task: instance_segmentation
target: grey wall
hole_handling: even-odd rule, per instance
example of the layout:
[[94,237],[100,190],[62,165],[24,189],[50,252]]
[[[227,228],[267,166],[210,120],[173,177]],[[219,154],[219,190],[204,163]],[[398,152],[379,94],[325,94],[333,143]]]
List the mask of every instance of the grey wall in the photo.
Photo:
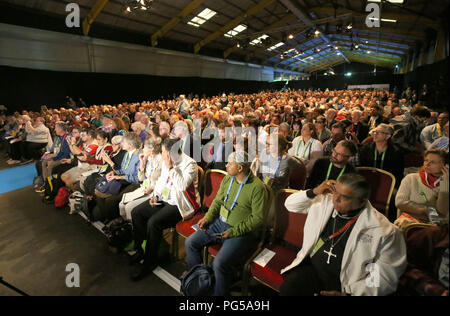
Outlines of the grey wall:
[[303,74],[258,65],[232,61],[192,54],[178,52],[143,46],[98,39],[74,35],[41,30],[6,24],[0,24],[0,65],[6,66],[46,70],[80,72],[90,72],[124,74],[143,74],[161,76],[184,77],[194,77],[262,81],[272,81],[274,77],[274,71],[297,75]]

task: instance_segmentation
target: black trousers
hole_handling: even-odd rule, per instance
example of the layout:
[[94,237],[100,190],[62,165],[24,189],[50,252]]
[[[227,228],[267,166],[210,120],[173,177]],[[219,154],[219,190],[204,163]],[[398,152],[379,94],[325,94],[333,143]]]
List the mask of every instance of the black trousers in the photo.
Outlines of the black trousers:
[[9,143],[10,149],[10,153],[9,151],[10,157],[11,159],[16,160],[20,160],[21,158],[21,145],[22,141],[21,141],[10,144]]
[[319,294],[321,291],[325,290],[325,287],[311,262],[307,258],[306,261],[295,267],[289,271],[287,277],[282,285],[280,289],[280,296],[314,296],[315,293]]
[[144,265],[148,266],[157,263],[159,250],[162,238],[163,230],[167,228],[174,227],[182,218],[177,206],[170,205],[164,202],[160,205],[152,206],[146,201],[136,207],[131,211],[133,226],[135,245],[137,251],[142,251],[141,245],[144,240],[147,240],[144,258]]
[[106,198],[102,198],[97,196],[95,198],[98,208],[98,213],[94,214],[94,218],[97,220],[103,221],[107,220],[108,221],[114,220],[120,216],[119,204],[124,194],[131,192],[135,190],[139,187],[139,183],[132,183],[123,188],[118,194],[112,195]]
[[45,148],[47,145],[47,143],[37,143],[25,141],[23,141],[22,140],[20,150],[21,148],[21,156],[27,160],[30,159],[39,160],[42,155],[41,154],[41,149]]

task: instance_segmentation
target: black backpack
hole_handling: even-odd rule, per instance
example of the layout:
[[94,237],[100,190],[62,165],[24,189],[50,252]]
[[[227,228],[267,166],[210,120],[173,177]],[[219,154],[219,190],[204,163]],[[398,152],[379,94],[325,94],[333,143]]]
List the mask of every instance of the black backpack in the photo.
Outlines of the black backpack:
[[61,180],[58,174],[55,174],[45,179],[44,190],[45,188],[44,195],[44,199],[43,197],[44,202],[53,202],[58,193],[59,189],[65,186],[64,182]]
[[181,286],[180,290],[184,296],[212,296],[214,291],[215,282],[215,278],[214,271],[211,266],[203,264],[199,264],[194,266],[188,271],[184,273],[181,277]]
[[123,222],[123,223],[119,225],[115,225],[107,232],[106,236],[108,240],[108,243],[112,246],[122,250],[123,249],[130,244],[130,243],[133,239],[132,223],[128,222]]

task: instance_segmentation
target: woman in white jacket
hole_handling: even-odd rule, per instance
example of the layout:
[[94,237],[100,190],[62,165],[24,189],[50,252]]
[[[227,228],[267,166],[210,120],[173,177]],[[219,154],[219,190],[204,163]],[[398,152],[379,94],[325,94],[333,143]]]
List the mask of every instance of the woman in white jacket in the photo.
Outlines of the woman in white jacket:
[[[200,208],[200,196],[198,190],[198,168],[195,161],[181,151],[181,142],[177,139],[166,138],[163,142],[162,147],[162,163],[161,174],[156,183],[150,199],[135,207],[131,213],[135,245],[137,253],[132,259],[132,263],[137,263],[131,274],[131,279],[135,281],[140,280],[154,270],[158,263],[158,251],[162,237],[162,233],[164,229],[175,226],[178,222],[191,216]],[[144,254],[140,246],[144,240],[147,240],[146,246]],[[143,259],[144,259],[144,264],[137,264]]]
[[369,183],[362,176],[355,174],[345,174],[337,182],[333,180],[326,181],[312,190],[298,192],[288,197],[285,203],[286,208],[292,212],[309,214],[304,227],[304,238],[302,248],[290,265],[281,270],[282,275],[289,271],[279,293],[284,295],[387,295],[396,291],[398,280],[406,268],[406,246],[402,233],[380,213],[373,208],[368,200],[370,193]]

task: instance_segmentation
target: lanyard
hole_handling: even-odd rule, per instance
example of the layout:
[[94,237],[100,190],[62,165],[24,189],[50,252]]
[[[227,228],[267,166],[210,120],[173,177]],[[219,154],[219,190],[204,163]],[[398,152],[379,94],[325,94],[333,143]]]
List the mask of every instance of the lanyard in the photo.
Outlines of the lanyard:
[[[374,157],[374,168],[377,168],[377,162],[378,152],[375,146]],[[381,169],[383,169],[385,155],[387,150],[387,148],[386,148],[382,155],[381,160],[380,170]]]
[[[306,146],[303,153],[302,157],[304,160],[306,152],[311,145],[312,144],[312,140],[310,140]],[[296,156],[299,156],[299,150],[302,143],[302,142],[304,143],[303,139],[301,142],[300,140],[298,147],[297,146],[297,151]]]
[[[169,183],[170,175],[169,175],[166,181],[166,185]],[[172,179],[170,186],[171,188],[173,184],[173,180]]]
[[131,161],[132,157],[134,153],[134,149],[132,152],[128,152],[123,164],[122,165],[122,170],[126,170],[128,167]]
[[[236,203],[241,191],[243,186],[247,180],[250,174],[250,172],[240,185],[239,189],[231,206],[230,211],[233,210],[234,207]],[[226,203],[231,189],[231,187],[234,181],[235,177],[233,175],[233,177],[228,188],[228,190],[226,196],[224,200],[224,203]]]
[[360,216],[357,216],[347,222],[347,224],[342,227],[339,231],[331,235],[327,238],[327,241],[329,241],[335,238],[340,235],[350,227],[359,217]]
[[[330,162],[328,169],[327,175],[325,180],[328,180],[329,178],[332,167],[332,163]],[[345,171],[346,167],[346,164],[343,169],[342,167],[342,169],[338,176],[336,180],[340,180],[339,179]]]
[[[279,172],[280,167],[282,158],[282,156],[280,156],[278,160],[278,165],[276,170],[274,174],[274,178],[276,178]],[[270,163],[270,158],[269,156],[269,162],[268,160],[269,167],[268,165],[269,169],[269,172],[271,172]]]
[[439,123],[437,123],[436,126],[439,137],[442,137],[442,133],[441,128]]

